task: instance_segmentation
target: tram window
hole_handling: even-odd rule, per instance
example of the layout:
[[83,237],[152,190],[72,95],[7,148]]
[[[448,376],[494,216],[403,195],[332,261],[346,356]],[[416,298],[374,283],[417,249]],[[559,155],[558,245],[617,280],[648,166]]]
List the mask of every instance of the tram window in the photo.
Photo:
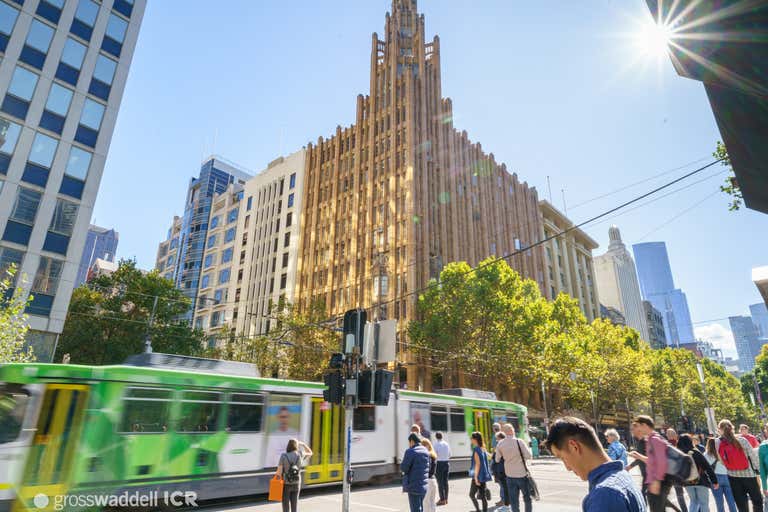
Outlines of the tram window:
[[123,416],[120,431],[124,433],[157,433],[167,431],[171,391],[157,388],[127,388],[125,396]]
[[358,407],[354,409],[353,418],[353,430],[357,432],[371,431],[375,431],[375,407]]
[[460,408],[450,408],[450,426],[452,432],[462,432],[466,431],[465,422],[464,410]]
[[432,406],[431,409],[430,419],[431,423],[431,431],[442,431],[444,432],[448,430],[448,412],[447,407],[443,406]]
[[4,386],[0,385],[0,444],[13,441],[19,437],[29,399],[28,393],[23,389],[21,385],[11,384]]
[[178,424],[177,431],[189,433],[205,433],[217,431],[218,425],[218,420],[221,409],[221,394],[216,392],[185,391],[183,395],[181,407],[181,413]]
[[263,405],[263,397],[259,395],[247,394],[232,394],[229,403],[229,409],[227,419],[227,430],[231,432],[260,432],[262,429]]

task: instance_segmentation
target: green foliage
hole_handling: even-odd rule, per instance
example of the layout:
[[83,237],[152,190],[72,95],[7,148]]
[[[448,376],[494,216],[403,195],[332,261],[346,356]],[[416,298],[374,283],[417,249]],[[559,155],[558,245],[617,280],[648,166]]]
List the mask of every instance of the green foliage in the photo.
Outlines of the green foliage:
[[[183,355],[201,355],[203,348],[203,332],[191,329],[180,317],[189,310],[190,301],[171,281],[163,278],[155,271],[144,273],[136,267],[135,261],[122,260],[114,274],[101,276],[74,291],[57,351],[57,359],[68,353],[73,364],[114,364],[123,362],[127,356],[142,352],[147,332],[151,335],[153,351]],[[150,320],[157,296],[157,303],[151,327]]]
[[734,174],[727,149],[723,143],[718,141],[713,156],[717,159],[722,159],[721,164],[729,168],[731,171],[725,180],[724,184],[719,187],[721,191],[731,196],[731,202],[729,206],[729,211],[736,211],[740,209],[743,203],[743,196],[739,185]]
[[[667,422],[677,423],[682,408],[699,425],[705,425],[703,392],[696,368],[697,357],[690,351],[679,349],[652,350],[634,329],[615,325],[604,319],[587,322],[576,300],[563,293],[550,303],[541,295],[535,281],[521,278],[503,259],[492,264],[486,259],[474,273],[466,263],[451,263],[442,270],[439,285],[435,282],[418,299],[418,319],[408,325],[410,348],[423,365],[443,371],[444,386],[455,386],[458,375],[463,373],[470,386],[499,391],[505,388],[536,389],[542,380],[549,389],[558,389],[566,401],[554,405],[555,409],[576,409],[591,417],[594,408],[598,423],[603,415],[616,410],[648,411],[664,417]],[[754,412],[745,400],[738,381],[720,366],[706,359],[703,364],[711,405],[719,416],[737,421],[754,420]]]
[[31,299],[23,300],[23,290],[19,287],[14,288],[16,272],[15,266],[10,266],[0,280],[0,363],[21,362],[33,361],[35,357],[31,347],[25,347],[25,336],[29,328],[27,321],[27,317],[24,313],[25,308]]

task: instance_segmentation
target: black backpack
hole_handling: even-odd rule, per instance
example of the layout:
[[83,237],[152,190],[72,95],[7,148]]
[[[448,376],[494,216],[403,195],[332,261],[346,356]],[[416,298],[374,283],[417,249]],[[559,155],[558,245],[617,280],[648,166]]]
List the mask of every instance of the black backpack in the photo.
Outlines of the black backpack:
[[299,483],[300,477],[300,469],[298,465],[299,461],[298,459],[295,463],[291,463],[286,453],[284,456],[286,460],[290,465],[288,469],[284,474],[284,480],[286,484],[295,484]]

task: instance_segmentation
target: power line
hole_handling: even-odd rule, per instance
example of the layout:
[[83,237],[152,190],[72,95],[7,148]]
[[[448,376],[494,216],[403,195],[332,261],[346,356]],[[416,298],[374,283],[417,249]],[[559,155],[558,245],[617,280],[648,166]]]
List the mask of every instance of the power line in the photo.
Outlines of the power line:
[[715,195],[720,193],[720,190],[715,190],[713,193],[709,194],[702,199],[698,201],[692,205],[683,210],[679,212],[663,223],[657,226],[653,229],[638,239],[637,242],[641,242],[651,235],[670,224],[687,213],[699,206],[708,200]]

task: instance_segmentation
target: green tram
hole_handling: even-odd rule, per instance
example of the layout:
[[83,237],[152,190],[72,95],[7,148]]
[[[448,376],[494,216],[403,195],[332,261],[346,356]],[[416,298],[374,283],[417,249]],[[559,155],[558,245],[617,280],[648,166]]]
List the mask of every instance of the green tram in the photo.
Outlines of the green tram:
[[[315,452],[303,475],[305,485],[329,485],[341,482],[344,450],[342,408],[323,401],[321,383],[261,378],[253,365],[158,354],[142,354],[114,367],[32,363],[0,364],[0,510],[54,510],[54,496],[116,496],[128,492],[136,494],[195,492],[198,500],[266,493],[280,454],[291,437],[305,440]],[[522,405],[490,399],[447,394],[433,394],[400,389],[393,392],[388,406],[359,407],[355,411],[351,454],[356,483],[396,476],[411,424],[418,424],[426,431],[443,431],[453,450],[452,471],[459,472],[469,469],[469,433],[476,429],[488,437],[494,420],[516,424],[523,438],[527,437],[527,409]],[[40,502],[40,494],[51,498]]]

